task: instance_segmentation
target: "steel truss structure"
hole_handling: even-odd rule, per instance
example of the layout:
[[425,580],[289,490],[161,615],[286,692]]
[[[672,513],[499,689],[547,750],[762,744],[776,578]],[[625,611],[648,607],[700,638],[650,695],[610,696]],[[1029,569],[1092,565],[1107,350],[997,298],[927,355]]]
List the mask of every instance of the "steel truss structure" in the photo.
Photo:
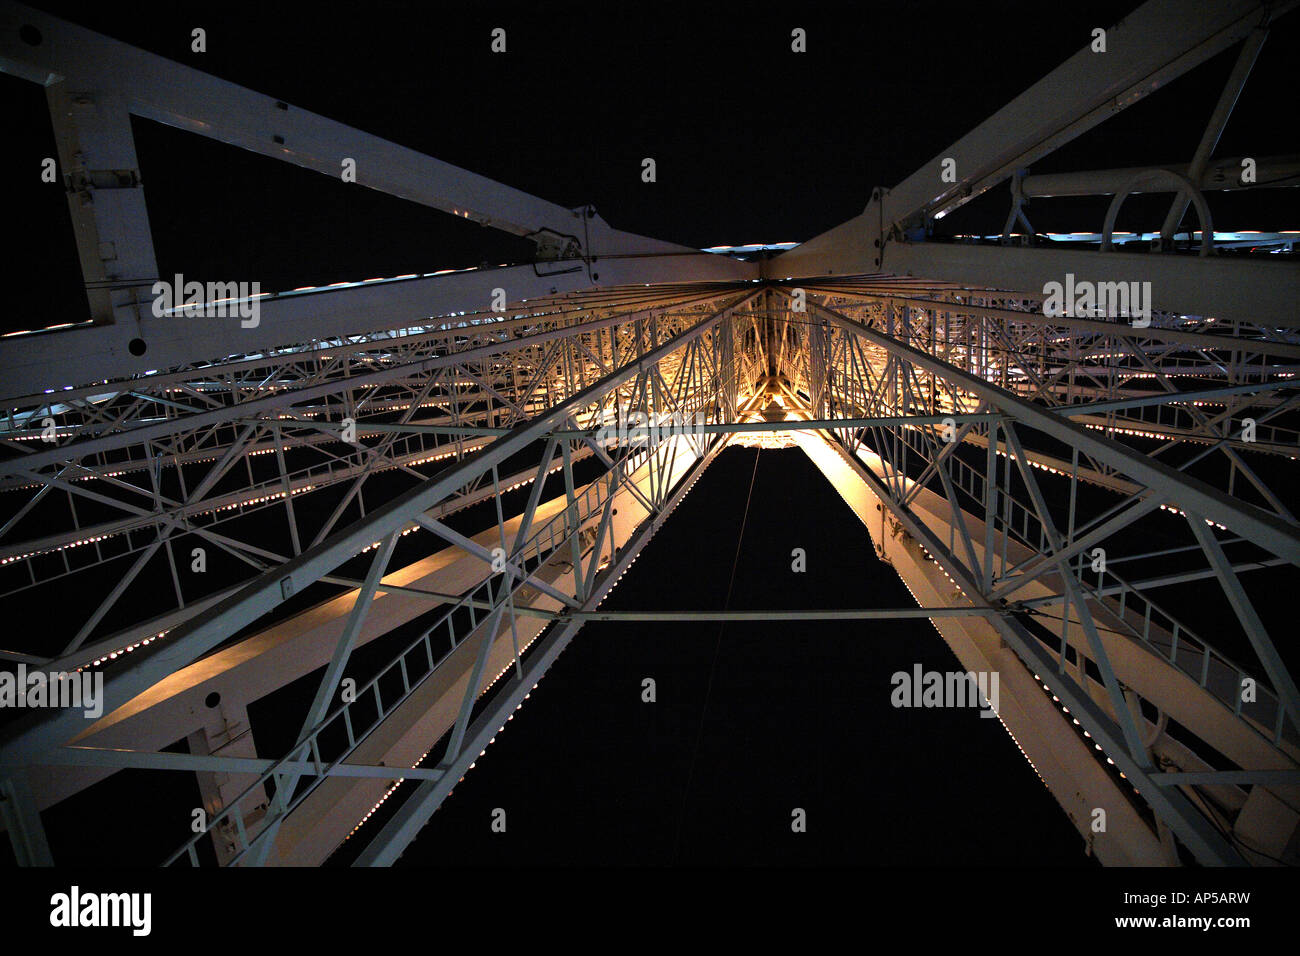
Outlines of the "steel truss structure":
[[[999,718],[1096,855],[1106,864],[1294,864],[1300,815],[1300,692],[1249,590],[1250,575],[1300,565],[1300,530],[1288,486],[1300,448],[1300,338],[1295,265],[1217,255],[1205,195],[1216,142],[1272,22],[1295,4],[1220,0],[1188,5],[1152,0],[1109,31],[1110,57],[1081,52],[893,190],[878,190],[860,217],[772,259],[743,261],[615,231],[589,207],[563,208],[16,4],[0,14],[0,69],[43,85],[50,105],[92,311],[85,325],[2,340],[0,587],[9,602],[94,594],[68,634],[11,636],[8,666],[105,676],[103,717],[68,708],[32,711],[0,732],[0,808],[20,863],[51,863],[40,811],[126,767],[194,772],[205,801],[202,833],[180,833],[168,864],[316,864],[355,836],[363,866],[393,863],[587,620],[681,620],[683,612],[602,612],[601,602],[717,454],[733,441],[798,446],[819,466],[917,600],[918,608],[728,612],[717,619],[928,617],[967,670],[1001,674]],[[358,184],[536,240],[534,263],[381,279],[258,297],[259,323],[154,316],[149,288],[158,275],[129,119],[138,115],[333,176],[342,156],[358,157]],[[1029,164],[1234,43],[1242,53],[1195,156],[1176,167],[1026,177]],[[1031,249],[1013,241],[1028,199],[1082,191],[1116,196],[1094,249]],[[1149,323],[1044,309],[1046,282],[1150,282],[1155,304]],[[1002,245],[926,242],[926,227],[989,188],[1009,181],[1013,200]],[[309,674],[318,686],[288,752],[267,755],[251,734],[249,705]],[[1255,660],[1235,661],[1160,589],[1197,579],[1233,611]],[[1175,195],[1153,253],[1115,251],[1114,212],[1129,192],[1160,188]],[[212,590],[184,571],[198,547],[244,570],[237,584]],[[353,651],[380,640],[388,662],[360,681],[349,678]],[[362,826],[404,780],[413,788],[393,816]],[[1294,181],[1285,156],[1265,188]],[[1201,216],[1199,233],[1178,231],[1189,206]],[[956,182],[938,175],[944,157],[957,157]]]

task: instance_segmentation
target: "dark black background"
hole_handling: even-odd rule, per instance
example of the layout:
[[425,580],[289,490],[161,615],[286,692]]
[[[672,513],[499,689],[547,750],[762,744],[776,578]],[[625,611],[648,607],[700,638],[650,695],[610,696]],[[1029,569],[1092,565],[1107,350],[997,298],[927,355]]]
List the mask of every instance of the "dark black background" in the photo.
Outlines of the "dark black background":
[[[595,5],[401,4],[380,0],[362,5],[222,4],[132,5],[44,3],[41,7],[149,50],[566,205],[592,203],[614,227],[696,246],[804,240],[862,211],[871,187],[898,182],[1086,44],[1093,26],[1113,24],[1132,4]],[[1091,866],[1081,840],[999,723],[968,711],[892,709],[888,675],[920,661],[927,669],[954,670],[957,663],[928,622],[858,622],[835,625],[589,625],[403,858],[402,864],[513,863],[1004,865]],[[530,246],[451,217],[140,120],[134,122],[161,274],[247,276],[271,290],[526,258]],[[609,599],[611,608],[722,608],[735,568],[731,608],[906,606],[913,602],[894,574],[875,559],[863,528],[799,451],[769,451],[731,450],[719,458]],[[54,152],[42,94],[34,86],[0,75],[0,101],[13,135],[0,156],[10,231],[24,238],[6,257],[6,329],[81,319],[85,304],[62,191],[36,183],[40,158]],[[1041,163],[1041,171],[1188,160],[1236,52],[1232,50]],[[1294,152],[1295,126],[1275,113],[1297,50],[1297,23],[1284,21],[1269,41],[1217,154]],[[1223,202],[1218,229],[1296,229],[1295,200]],[[1039,230],[1099,229],[1105,201],[1030,210]],[[1001,188],[943,223],[952,232],[997,230],[1006,212]],[[158,775],[130,771],[95,794],[100,807],[149,790]],[[1164,209],[1135,200],[1125,208],[1136,229]],[[104,837],[127,864],[140,833]],[[492,27],[508,29],[508,55],[489,54]],[[807,29],[809,53],[790,53],[790,29]],[[790,833],[790,808],[808,810],[808,833]],[[808,550],[808,574],[790,573],[791,548]],[[507,834],[489,831],[491,808],[507,808]],[[189,52],[192,27],[207,29],[207,54]],[[640,182],[642,157],[657,159],[658,182]],[[658,703],[641,703],[640,680],[658,681]]]

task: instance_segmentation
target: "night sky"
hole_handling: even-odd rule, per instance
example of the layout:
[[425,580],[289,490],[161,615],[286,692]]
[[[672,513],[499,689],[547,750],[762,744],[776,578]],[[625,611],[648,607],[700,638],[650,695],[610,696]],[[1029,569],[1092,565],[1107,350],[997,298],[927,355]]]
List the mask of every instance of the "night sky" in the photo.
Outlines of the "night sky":
[[[403,4],[370,0],[355,15],[275,3],[169,4],[132,18],[99,4],[41,2],[35,5],[149,50],[569,206],[592,202],[613,227],[695,246],[805,240],[861,211],[873,186],[895,184],[1086,44],[1090,29],[1119,20],[1133,3],[959,5],[960,17],[924,4],[629,6]],[[1080,838],[1001,725],[967,710],[891,708],[889,675],[898,669],[957,670],[959,665],[928,621],[813,623],[590,624],[582,630],[520,712],[408,850],[401,863],[1092,865]],[[138,119],[134,123],[161,275],[243,277],[269,290],[528,258],[531,245],[426,209]],[[611,609],[718,609],[909,606],[914,603],[893,571],[876,560],[864,528],[800,451],[730,449],[719,457],[606,602]],[[0,105],[20,130],[0,156],[0,194],[21,219],[25,241],[9,255],[5,329],[80,320],[86,308],[64,199],[58,187],[34,188],[40,157],[54,153],[44,99],[37,87],[0,75]],[[1036,167],[1042,171],[1188,160],[1236,50],[1232,50]],[[1294,127],[1270,118],[1268,88],[1283,86],[1300,45],[1294,14],[1270,38],[1217,155],[1294,152]],[[1296,229],[1295,205],[1247,199],[1215,205],[1219,229]],[[148,790],[158,775],[131,771],[49,813],[52,839],[86,807]],[[1029,211],[1039,230],[1099,229],[1105,202]],[[997,230],[1005,215],[1005,186],[943,223],[952,232]],[[124,833],[121,850],[149,866],[187,834],[179,818],[160,840]],[[489,30],[507,28],[509,54],[489,54]],[[808,30],[808,54],[790,54],[790,29]],[[189,52],[192,27],[208,30],[208,53]],[[791,834],[791,808],[808,810],[808,833]],[[492,807],[508,810],[507,834],[490,832]],[[658,183],[640,182],[641,158],[656,158]],[[790,572],[793,547],[807,549],[808,573]],[[641,703],[642,678],[657,680],[658,702]],[[61,858],[104,851],[66,841]],[[1134,200],[1125,211],[1136,217],[1152,208]]]

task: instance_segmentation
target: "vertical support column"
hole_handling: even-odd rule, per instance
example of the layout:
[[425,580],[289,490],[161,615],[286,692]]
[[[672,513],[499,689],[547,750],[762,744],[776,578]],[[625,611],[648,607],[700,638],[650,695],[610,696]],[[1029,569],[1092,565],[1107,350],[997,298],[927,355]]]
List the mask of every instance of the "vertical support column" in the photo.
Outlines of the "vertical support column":
[[47,87],[47,96],[92,318],[98,324],[135,321],[139,337],[146,337],[139,324],[144,315],[139,307],[153,301],[151,286],[159,276],[126,100],[113,91],[83,87],[72,77]]
[[[197,755],[219,755],[225,757],[257,757],[247,710],[244,705],[222,701],[212,712],[212,719],[200,729],[189,735],[187,740],[191,753]],[[222,772],[198,771],[196,775],[204,810],[209,821],[239,796],[248,784],[243,776]],[[241,814],[246,832],[250,838],[256,835],[265,816],[268,801],[265,786],[259,786],[246,797],[236,812]],[[210,833],[219,865],[225,866],[238,851],[233,820],[227,819],[225,830],[218,828]]]
[[[982,586],[985,594],[992,590],[993,574],[993,561],[998,500],[998,487],[997,483],[998,467],[998,421],[996,417],[990,417],[988,429],[986,470],[985,477],[985,536],[983,560]],[[1010,462],[1005,467],[1009,477]],[[1004,534],[1009,534],[1009,529],[1004,527]]]

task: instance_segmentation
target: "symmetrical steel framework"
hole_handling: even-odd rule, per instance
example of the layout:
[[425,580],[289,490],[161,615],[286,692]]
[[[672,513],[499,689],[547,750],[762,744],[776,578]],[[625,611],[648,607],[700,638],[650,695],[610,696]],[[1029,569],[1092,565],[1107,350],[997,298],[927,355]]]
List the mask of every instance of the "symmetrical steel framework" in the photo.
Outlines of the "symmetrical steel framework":
[[[893,190],[877,190],[862,216],[770,260],[744,261],[617,232],[587,207],[568,210],[15,4],[0,13],[0,68],[46,87],[89,295],[89,322],[0,341],[0,587],[8,601],[94,594],[69,634],[16,636],[0,654],[14,666],[105,675],[105,716],[89,721],[78,709],[32,711],[0,732],[0,807],[20,863],[50,863],[40,811],[125,767],[195,772],[207,811],[203,833],[180,833],[169,863],[317,864],[356,835],[362,864],[391,864],[490,743],[586,620],[682,618],[682,613],[599,611],[602,601],[715,456],[734,440],[800,446],[832,482],[917,600],[919,608],[730,612],[727,619],[929,617],[966,669],[1001,673],[1000,719],[1095,853],[1107,864],[1224,864],[1296,862],[1300,800],[1300,692],[1246,585],[1252,572],[1300,565],[1300,534],[1288,485],[1300,447],[1295,265],[1217,255],[1206,200],[1216,142],[1273,20],[1295,4],[1221,0],[1189,5],[1152,0],[1109,31],[1110,56],[1083,51]],[[151,308],[157,269],[128,118],[139,115],[331,175],[356,156],[359,184],[536,240],[535,263],[382,279],[259,297],[260,320],[155,318]],[[1194,157],[1178,167],[1026,177],[1028,164],[1234,43],[1242,52]],[[1013,242],[1028,199],[1081,192],[1117,197],[1092,249],[1031,249]],[[1092,282],[1150,281],[1156,306],[1147,325],[1121,317],[1044,314],[1045,284],[1069,276]],[[320,679],[292,748],[268,757],[252,738],[248,706],[309,673]],[[1003,244],[925,242],[933,221],[1001,182],[1012,183]],[[1255,660],[1235,661],[1160,589],[1200,579],[1232,609]],[[1128,192],[1162,188],[1175,194],[1153,253],[1115,251],[1113,213]],[[245,569],[240,583],[213,590],[186,570],[194,547],[229,556]],[[382,639],[388,664],[350,680],[354,649]],[[403,780],[415,789],[382,825],[362,826]],[[602,427],[632,418],[656,426],[614,443]],[[1258,187],[1294,184],[1293,157],[1269,160],[1280,173]],[[453,516],[490,514],[477,535],[455,530]],[[1189,204],[1201,214],[1200,235],[1178,232]],[[943,158],[956,157],[956,182],[940,176]]]

